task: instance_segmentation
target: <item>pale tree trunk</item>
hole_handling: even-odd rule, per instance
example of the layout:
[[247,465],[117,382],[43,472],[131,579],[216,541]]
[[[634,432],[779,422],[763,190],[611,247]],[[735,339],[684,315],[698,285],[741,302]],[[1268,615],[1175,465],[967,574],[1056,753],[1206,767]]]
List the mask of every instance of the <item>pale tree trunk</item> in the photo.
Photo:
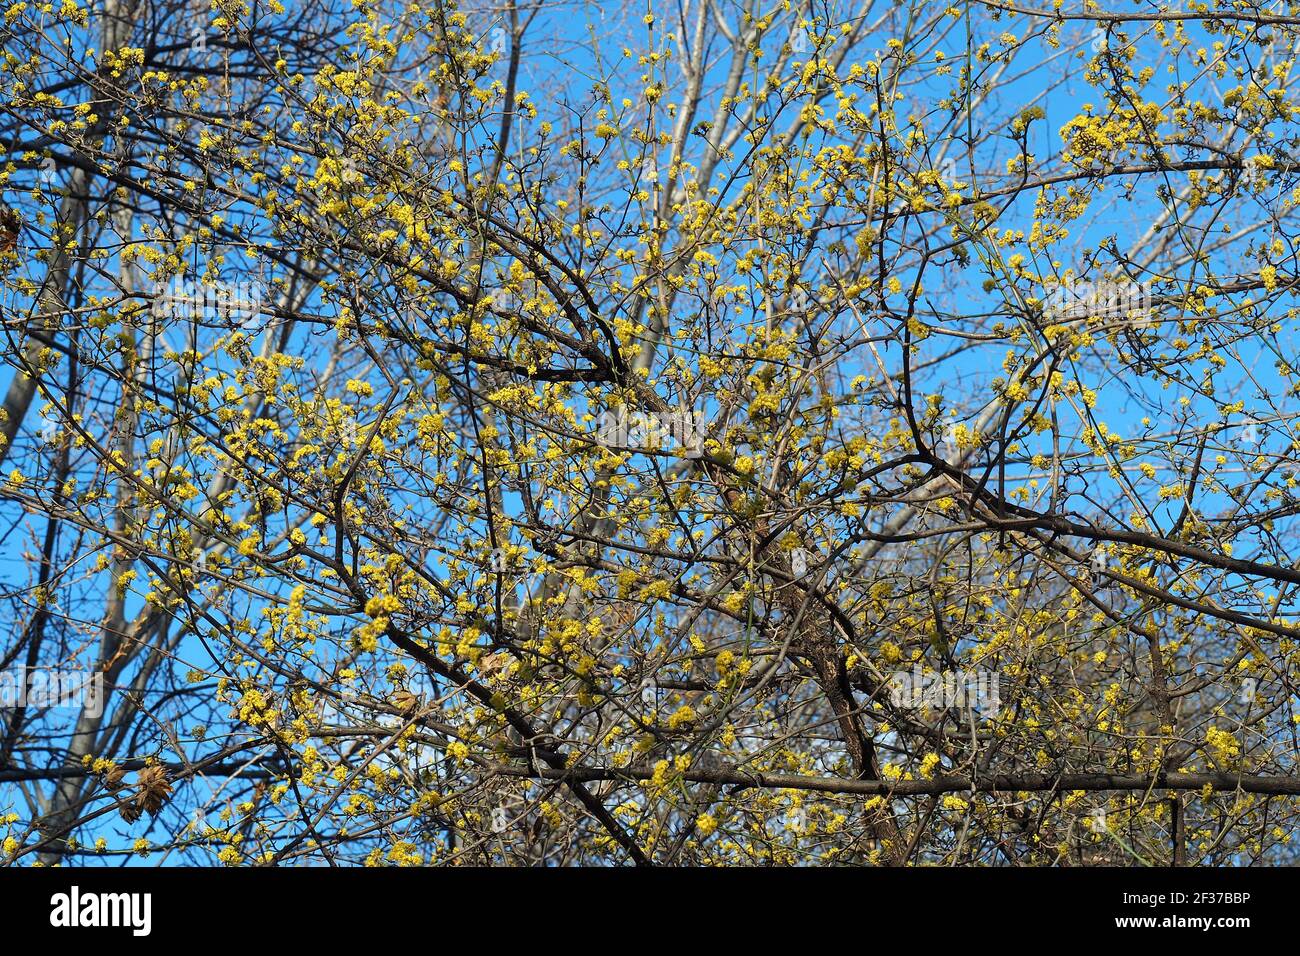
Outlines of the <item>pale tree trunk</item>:
[[[4,463],[38,392],[40,357],[46,346],[44,339],[57,333],[67,307],[66,292],[71,273],[72,257],[65,242],[50,243],[50,259],[41,291],[36,300],[35,328],[24,345],[21,366],[15,373],[4,399],[3,419],[0,423],[0,466]],[[68,192],[60,205],[59,224],[67,225],[74,235],[87,222],[89,207],[89,190],[93,180],[88,163],[74,167],[70,174]],[[135,0],[107,0],[100,27],[100,50],[116,50],[127,42],[135,22]],[[100,106],[100,118],[90,138],[95,150],[103,145],[112,118],[109,101],[97,87],[94,92]]]
[[[104,691],[97,714],[83,704],[64,759],[64,767],[79,768],[85,756],[93,754],[113,686],[130,660],[150,617],[145,613],[128,629],[125,617],[125,593],[116,585],[121,575],[131,567],[131,556],[115,546],[110,587],[101,626],[101,636],[95,669],[103,675]],[[80,804],[89,777],[65,776],[55,789],[43,816],[42,831],[62,842]],[[123,395],[116,423],[122,468],[129,473],[134,453],[133,438],[136,427],[135,398],[131,385],[137,373],[134,340],[123,358]],[[100,49],[115,50],[128,43],[134,23],[135,7],[127,0],[107,0],[100,28]],[[38,379],[18,375],[11,386],[5,409],[21,409],[5,422],[6,436],[12,440],[36,392]],[[127,532],[133,520],[132,483],[119,477],[115,523],[118,533]],[[79,167],[74,176],[74,186],[64,205],[71,203],[80,223],[85,220],[89,199],[90,175]],[[53,307],[59,302],[70,271],[67,253],[57,252],[57,271],[53,268],[42,303],[48,298]],[[123,237],[131,235],[131,213],[123,208],[115,217],[115,228]],[[118,266],[122,295],[129,295],[133,287],[129,263]],[[51,865],[62,857],[52,845],[39,854],[40,863]],[[114,143],[113,153],[124,157],[129,147],[124,140]],[[27,349],[41,348],[41,342],[33,342]],[[43,315],[53,310],[42,304]]]

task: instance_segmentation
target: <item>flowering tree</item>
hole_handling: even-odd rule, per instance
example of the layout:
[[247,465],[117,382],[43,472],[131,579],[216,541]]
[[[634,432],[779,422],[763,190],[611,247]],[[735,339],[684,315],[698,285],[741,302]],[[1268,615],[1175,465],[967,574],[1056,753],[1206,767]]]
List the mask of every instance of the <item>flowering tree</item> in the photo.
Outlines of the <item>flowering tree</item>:
[[698,0],[626,10],[536,2],[313,2],[14,3],[4,15],[1,308],[7,386],[3,425],[4,638],[0,638],[0,858],[18,865],[121,860],[237,864],[1290,863],[1297,745],[1296,336],[1296,10],[1238,2],[1069,4]]

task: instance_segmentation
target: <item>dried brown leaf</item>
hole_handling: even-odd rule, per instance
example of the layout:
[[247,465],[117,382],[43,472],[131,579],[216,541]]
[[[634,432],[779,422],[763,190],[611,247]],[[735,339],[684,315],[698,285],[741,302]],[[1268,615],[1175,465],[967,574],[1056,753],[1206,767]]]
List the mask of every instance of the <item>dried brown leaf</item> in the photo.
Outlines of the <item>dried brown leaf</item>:
[[172,792],[172,787],[167,778],[166,769],[160,765],[152,765],[140,770],[137,779],[138,791],[136,801],[139,810],[155,815],[162,807]]

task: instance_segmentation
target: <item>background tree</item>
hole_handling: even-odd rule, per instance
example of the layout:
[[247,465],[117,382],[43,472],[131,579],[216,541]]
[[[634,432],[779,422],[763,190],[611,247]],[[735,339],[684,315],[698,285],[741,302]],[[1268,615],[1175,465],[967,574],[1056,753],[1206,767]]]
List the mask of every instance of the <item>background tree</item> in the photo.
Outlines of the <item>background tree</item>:
[[1294,80],[1300,9],[1251,5],[1070,7],[704,0],[618,11],[596,4],[161,2],[11,6],[3,30],[5,354],[3,672],[100,675],[104,708],[29,699],[2,712],[0,807],[4,859],[21,866],[145,856],[153,863],[295,864],[1290,863],[1296,794],[1296,468]]

